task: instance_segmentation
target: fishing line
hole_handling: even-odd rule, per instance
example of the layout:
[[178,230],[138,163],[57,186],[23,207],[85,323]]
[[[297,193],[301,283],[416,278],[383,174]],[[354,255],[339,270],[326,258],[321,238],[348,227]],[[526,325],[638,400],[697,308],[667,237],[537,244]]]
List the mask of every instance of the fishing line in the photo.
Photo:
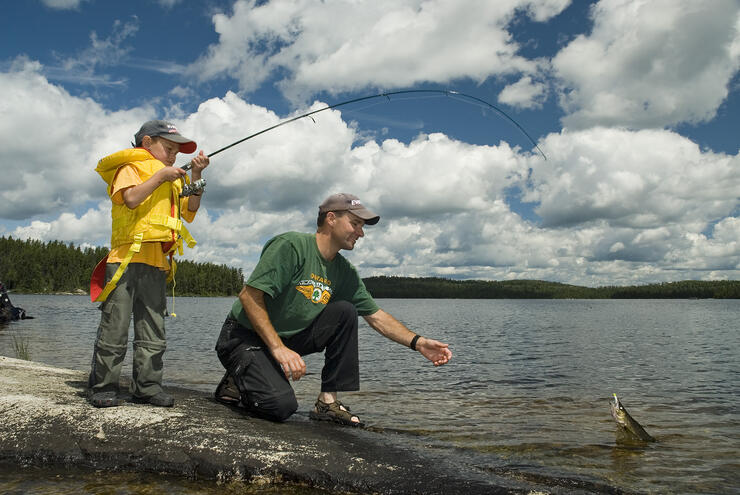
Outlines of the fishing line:
[[[309,117],[313,120],[312,115],[328,110],[355,103],[374,99],[385,98],[390,102],[392,102],[391,96],[410,94],[414,94],[418,95],[423,94],[449,96],[454,100],[470,104],[476,104],[485,108],[490,108],[516,126],[516,127],[532,144],[543,157],[546,161],[547,158],[536,142],[524,128],[510,116],[501,109],[494,105],[482,99],[475,96],[453,90],[421,89],[405,90],[386,92],[365,96],[344,101],[317,109],[283,121],[242,138],[207,155],[210,158],[243,142],[287,124],[304,118]],[[192,161],[180,168],[187,170],[192,167]]]

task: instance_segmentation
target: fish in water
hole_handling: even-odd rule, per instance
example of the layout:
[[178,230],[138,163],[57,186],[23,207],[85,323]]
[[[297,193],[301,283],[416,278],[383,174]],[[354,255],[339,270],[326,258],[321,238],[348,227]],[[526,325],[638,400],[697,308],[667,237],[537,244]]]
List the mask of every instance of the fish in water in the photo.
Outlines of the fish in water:
[[646,431],[637,421],[633,419],[619,399],[616,394],[613,394],[614,398],[614,402],[610,402],[611,413],[618,425],[626,432],[640,440],[646,442],[655,442],[656,440],[650,435]]

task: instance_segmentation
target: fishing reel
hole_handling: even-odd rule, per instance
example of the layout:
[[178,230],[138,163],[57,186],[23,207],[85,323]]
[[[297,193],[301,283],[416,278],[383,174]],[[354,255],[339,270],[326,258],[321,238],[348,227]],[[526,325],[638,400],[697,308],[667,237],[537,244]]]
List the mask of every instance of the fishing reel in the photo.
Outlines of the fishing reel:
[[185,197],[193,195],[201,195],[205,188],[206,184],[206,180],[202,178],[197,180],[190,184],[184,184],[182,192],[180,193],[180,197]]

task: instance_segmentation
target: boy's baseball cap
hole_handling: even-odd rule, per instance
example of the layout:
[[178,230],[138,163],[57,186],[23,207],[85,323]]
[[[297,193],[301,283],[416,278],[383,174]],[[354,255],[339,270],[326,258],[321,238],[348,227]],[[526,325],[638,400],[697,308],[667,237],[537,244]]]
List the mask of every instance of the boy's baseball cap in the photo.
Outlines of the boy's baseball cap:
[[162,137],[170,141],[180,144],[180,152],[187,154],[195,152],[197,148],[196,142],[181,135],[175,125],[169,122],[162,120],[152,120],[144,123],[140,129],[135,135],[135,146],[140,148],[144,136],[157,137]]
[[375,225],[381,217],[365,207],[357,196],[345,193],[339,193],[328,196],[319,207],[319,213],[324,213],[332,211],[349,211],[360,218],[364,220],[367,225]]

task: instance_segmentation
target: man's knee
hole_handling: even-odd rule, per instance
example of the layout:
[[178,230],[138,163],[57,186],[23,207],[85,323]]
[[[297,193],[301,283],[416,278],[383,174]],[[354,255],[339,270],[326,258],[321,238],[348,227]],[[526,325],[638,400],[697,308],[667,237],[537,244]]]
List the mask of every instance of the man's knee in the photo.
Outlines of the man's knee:
[[356,332],[358,325],[358,315],[357,310],[352,303],[345,301],[339,301],[328,304],[320,316],[315,328],[320,333],[328,332],[335,334],[339,333]]
[[347,301],[338,301],[330,303],[326,308],[334,312],[342,318],[351,320],[354,319],[356,320],[358,317],[357,309],[353,304]]
[[248,409],[263,418],[273,421],[282,422],[288,419],[298,408],[298,402],[292,390],[284,392],[280,395],[265,397],[254,397],[254,394],[247,393]]
[[226,364],[227,369],[233,378],[242,398],[243,404],[252,412],[261,417],[274,421],[285,421],[299,408],[294,391],[281,372],[263,349],[249,346],[243,344],[230,354]]

